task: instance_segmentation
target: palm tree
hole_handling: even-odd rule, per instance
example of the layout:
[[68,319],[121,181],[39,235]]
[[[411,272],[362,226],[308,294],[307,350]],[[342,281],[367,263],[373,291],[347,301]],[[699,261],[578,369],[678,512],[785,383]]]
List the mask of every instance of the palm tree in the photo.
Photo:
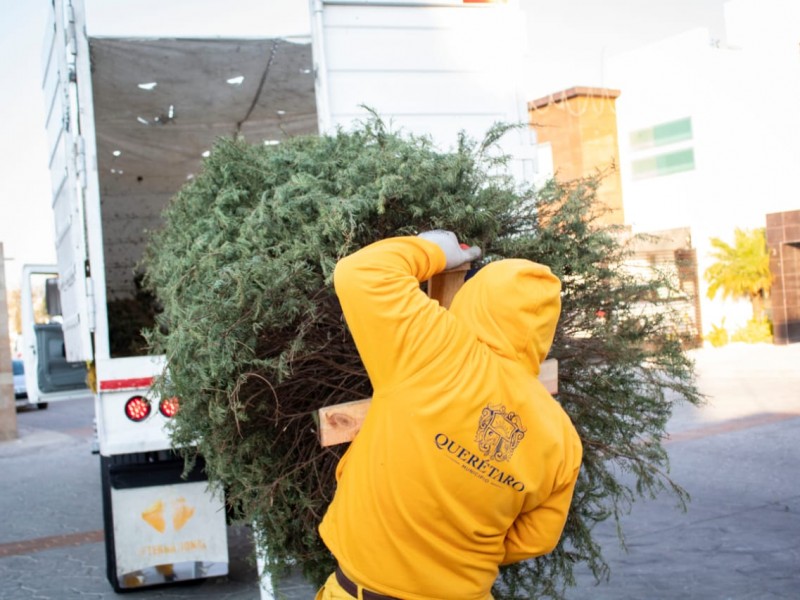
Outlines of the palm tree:
[[711,256],[717,261],[704,271],[704,278],[710,284],[706,295],[713,300],[719,290],[723,297],[745,297],[751,301],[754,321],[761,321],[764,317],[764,302],[771,286],[772,276],[769,267],[769,258],[764,229],[743,230],[738,228],[735,231],[734,245],[732,246],[717,238],[710,239],[713,249]]

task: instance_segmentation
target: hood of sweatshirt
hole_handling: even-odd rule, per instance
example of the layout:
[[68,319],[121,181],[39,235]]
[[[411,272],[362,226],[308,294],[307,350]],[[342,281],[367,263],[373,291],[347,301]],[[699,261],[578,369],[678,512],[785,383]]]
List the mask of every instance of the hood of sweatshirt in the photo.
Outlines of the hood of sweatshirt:
[[523,259],[507,259],[487,264],[464,284],[455,296],[450,307],[449,311],[473,329],[477,337],[496,353],[520,364],[535,375],[539,375],[540,365],[545,359],[552,343],[561,309],[560,295],[561,285],[559,280],[546,266]]

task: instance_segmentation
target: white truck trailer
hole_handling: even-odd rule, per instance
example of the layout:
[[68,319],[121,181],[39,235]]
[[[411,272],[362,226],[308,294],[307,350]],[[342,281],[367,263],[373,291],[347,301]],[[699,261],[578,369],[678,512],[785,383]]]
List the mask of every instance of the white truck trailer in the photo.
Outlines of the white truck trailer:
[[[108,580],[117,591],[227,573],[228,559],[224,499],[208,490],[201,463],[186,479],[180,476],[184,464],[173,451],[166,427],[180,401],[156,396],[150,385],[165,369],[165,357],[148,355],[129,340],[130,329],[140,326],[136,316],[149,300],[139,287],[137,267],[149,231],[160,226],[162,210],[179,188],[202,168],[203,159],[218,136],[243,136],[252,143],[274,144],[291,135],[333,131],[367,116],[367,105],[396,127],[430,136],[443,150],[456,143],[459,130],[479,139],[496,122],[526,122],[525,104],[512,78],[524,50],[524,19],[515,0],[486,2],[471,0],[407,1],[277,0],[173,0],[161,3],[103,2],[92,0],[49,0],[52,10],[43,52],[45,98],[65,361],[89,364],[95,380],[94,392],[102,482]],[[524,159],[529,132],[520,129],[506,138],[506,151],[520,155],[517,175],[533,170]]]

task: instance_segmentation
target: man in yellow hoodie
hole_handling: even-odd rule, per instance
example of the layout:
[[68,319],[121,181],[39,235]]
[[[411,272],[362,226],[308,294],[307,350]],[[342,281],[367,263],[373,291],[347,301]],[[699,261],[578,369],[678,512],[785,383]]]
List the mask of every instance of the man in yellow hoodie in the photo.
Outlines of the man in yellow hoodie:
[[551,552],[562,534],[581,462],[582,446],[568,415],[536,379],[552,342],[560,310],[560,282],[546,266],[518,258],[488,263],[462,286],[448,311],[420,291],[420,284],[434,275],[480,257],[479,248],[463,249],[452,232],[434,231],[415,237],[390,238],[370,245],[339,261],[334,274],[335,289],[348,325],[373,387],[373,399],[363,427],[337,466],[337,492],[320,526],[320,534],[340,565],[317,595],[317,600],[488,600],[500,566]]

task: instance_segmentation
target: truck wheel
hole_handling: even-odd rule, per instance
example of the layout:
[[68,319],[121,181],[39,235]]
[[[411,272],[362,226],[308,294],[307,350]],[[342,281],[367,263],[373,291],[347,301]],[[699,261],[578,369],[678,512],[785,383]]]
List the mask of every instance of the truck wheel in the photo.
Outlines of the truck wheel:
[[36,404],[38,410],[43,410],[48,408],[48,403],[46,402],[41,402]]

